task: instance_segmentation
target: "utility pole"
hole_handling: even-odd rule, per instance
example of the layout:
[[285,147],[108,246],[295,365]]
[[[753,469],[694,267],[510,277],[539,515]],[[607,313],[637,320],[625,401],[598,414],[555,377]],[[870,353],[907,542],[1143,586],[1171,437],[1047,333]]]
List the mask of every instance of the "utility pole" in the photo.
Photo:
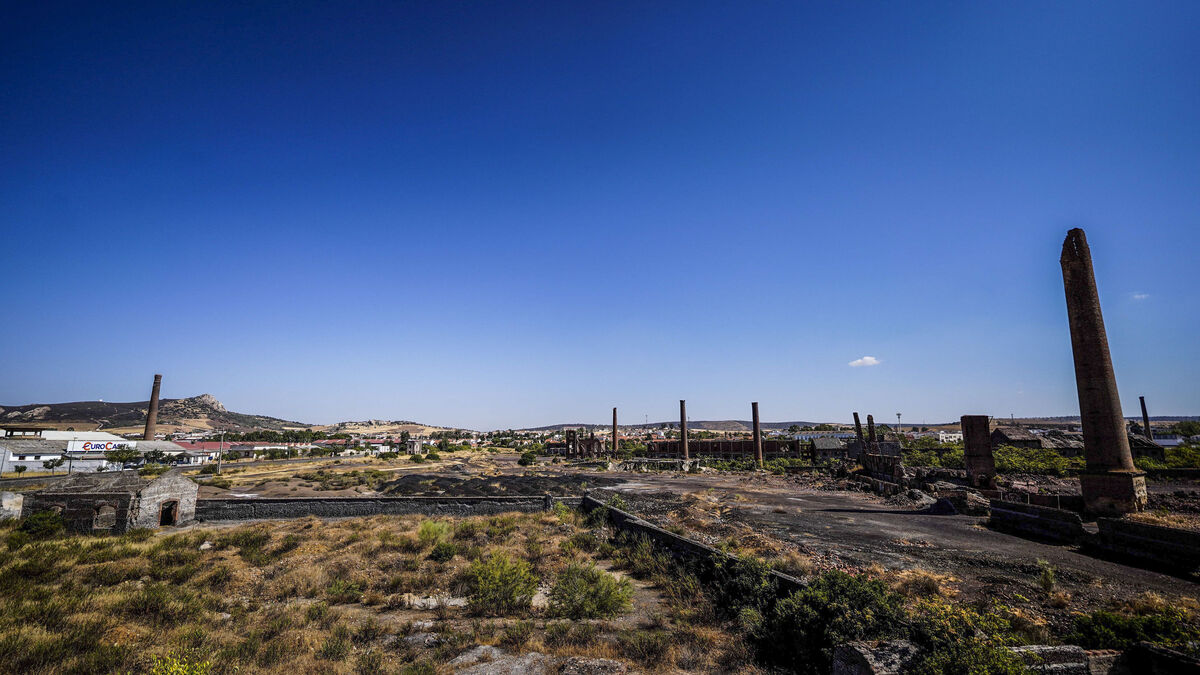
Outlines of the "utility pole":
[[217,469],[216,474],[221,476],[222,465],[223,449],[223,445],[224,431],[222,431],[220,436],[219,451],[218,449]]

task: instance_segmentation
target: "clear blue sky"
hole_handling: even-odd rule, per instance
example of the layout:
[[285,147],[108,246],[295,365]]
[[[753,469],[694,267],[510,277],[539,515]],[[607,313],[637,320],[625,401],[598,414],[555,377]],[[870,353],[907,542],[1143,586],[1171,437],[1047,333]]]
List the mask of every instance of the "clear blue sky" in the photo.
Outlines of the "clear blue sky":
[[[164,397],[212,393],[232,409],[312,422],[381,418],[485,428],[606,420],[615,404],[626,422],[673,418],[683,397],[694,419],[748,418],[750,400],[759,400],[764,420],[849,420],[851,410],[909,422],[951,420],[962,414],[1078,414],[1058,254],[1067,229],[1085,227],[1091,244],[1125,413],[1135,414],[1141,393],[1155,414],[1200,414],[1200,310],[1196,269],[1200,226],[1200,3],[1006,2],[671,3],[466,2],[292,3],[5,3],[0,28],[0,286],[0,405],[92,399],[145,400],[153,372],[164,373]],[[879,365],[850,367],[866,355]]]

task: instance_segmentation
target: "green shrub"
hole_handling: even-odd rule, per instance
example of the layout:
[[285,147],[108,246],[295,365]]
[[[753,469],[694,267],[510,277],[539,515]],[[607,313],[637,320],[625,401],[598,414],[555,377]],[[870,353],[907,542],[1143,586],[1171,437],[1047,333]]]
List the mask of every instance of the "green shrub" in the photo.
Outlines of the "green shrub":
[[52,511],[41,511],[32,514],[24,519],[19,527],[19,531],[25,533],[31,540],[43,540],[55,537],[63,533],[65,529],[65,522],[61,515]]
[[600,627],[591,623],[574,623],[565,621],[547,624],[545,633],[544,642],[551,647],[576,646],[587,646],[596,641],[600,632]]
[[409,461],[413,463],[421,463],[425,461],[424,455],[416,454],[411,454],[409,457]]
[[1009,621],[998,607],[982,612],[939,598],[931,598],[918,603],[911,617],[909,637],[922,651],[917,662],[911,666],[912,672],[924,675],[935,675],[939,673],[958,672],[985,675],[1012,675],[1028,672],[1021,659],[1007,649],[1018,641]]
[[1038,584],[1043,591],[1048,594],[1053,591],[1056,583],[1056,576],[1054,567],[1044,560],[1038,560],[1037,562],[1040,570],[1038,580]]
[[633,593],[632,583],[627,579],[620,579],[590,564],[572,563],[560,573],[549,595],[550,613],[572,619],[595,618],[609,618],[629,610]]
[[1081,469],[1084,465],[1084,457],[1064,457],[1053,449],[1039,448],[1019,448],[1011,446],[999,446],[994,452],[996,468],[998,473],[1020,473],[1063,476],[1069,469]]
[[1171,646],[1183,646],[1192,641],[1200,639],[1200,632],[1184,611],[1174,607],[1168,607],[1159,611],[1133,616],[1102,610],[1076,616],[1073,631],[1067,638],[1068,643],[1080,645],[1086,649],[1124,649],[1135,643],[1144,641]]
[[518,464],[521,466],[530,466],[535,464],[537,459],[536,453],[532,451],[528,451],[521,454],[518,460]]
[[24,546],[31,541],[30,535],[25,532],[19,530],[15,530],[8,533],[5,538],[7,548],[11,551],[16,550]]
[[308,622],[313,623],[323,623],[330,614],[330,609],[328,604],[322,600],[311,604],[305,609],[305,617]]
[[617,644],[622,655],[648,665],[653,666],[661,665],[666,662],[670,652],[671,640],[667,633],[641,630],[626,630],[617,635]]
[[629,536],[622,532],[617,539],[620,546],[614,553],[614,558],[633,575],[642,578],[654,578],[665,575],[673,566],[673,562],[668,555],[658,550],[650,540],[643,535]]
[[358,602],[361,598],[363,593],[363,587],[361,583],[343,578],[337,578],[332,581],[327,589],[327,595],[332,602],[345,604]]
[[417,538],[423,546],[430,546],[448,539],[453,531],[453,526],[445,521],[431,520],[426,520],[421,522],[417,534]]
[[457,553],[457,547],[454,543],[447,541],[438,541],[434,546],[428,558],[436,562],[446,562],[454,558]]
[[518,649],[524,646],[532,636],[534,628],[533,621],[518,621],[505,628],[501,636],[500,641],[502,646],[512,649]]
[[761,628],[757,631],[760,653],[768,660],[800,673],[824,674],[831,670],[831,657],[834,646],[846,642],[864,639],[882,639],[899,636],[904,618],[901,598],[888,590],[881,581],[834,571],[819,576],[806,587],[777,602],[764,616]]
[[440,455],[436,451],[431,451],[425,455],[425,459],[428,461],[437,461],[441,459]]
[[763,560],[752,558],[743,558],[722,561],[716,565],[715,574],[716,580],[713,590],[713,603],[720,613],[727,618],[746,618],[745,610],[750,610],[760,615],[767,611],[779,596],[777,583],[771,573],[771,566]]
[[476,614],[491,615],[503,615],[528,610],[537,587],[537,581],[526,562],[497,553],[472,563],[467,573],[468,598],[470,610]]

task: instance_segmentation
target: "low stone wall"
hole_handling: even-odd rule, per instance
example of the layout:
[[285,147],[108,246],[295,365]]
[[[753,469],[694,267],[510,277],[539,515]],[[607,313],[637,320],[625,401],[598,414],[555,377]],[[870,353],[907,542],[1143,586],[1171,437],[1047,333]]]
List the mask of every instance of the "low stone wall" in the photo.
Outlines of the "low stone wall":
[[1192,572],[1200,567],[1200,532],[1155,525],[1122,519],[1098,518],[1099,536],[1094,544],[1102,551],[1185,572]]
[[[676,559],[697,569],[702,578],[713,573],[718,564],[740,560],[736,556],[723,552],[699,542],[673,533],[658,527],[625,511],[611,507],[590,496],[585,496],[580,503],[581,510],[588,513],[598,508],[606,508],[609,524],[617,529],[631,534],[645,537]],[[771,575],[777,583],[780,595],[785,596],[805,587],[804,581],[772,570]]]
[[325,498],[200,499],[196,503],[196,521],[207,521],[298,518],[307,516],[330,517],[355,517],[388,514],[458,515],[463,516],[512,512],[531,512],[550,509],[555,501],[563,501],[571,505],[578,500],[553,498],[549,496],[437,497],[402,497],[355,498],[351,497]]
[[699,465],[699,459],[684,460],[680,458],[633,458],[626,460],[622,460],[609,465],[609,469],[615,468],[620,471],[635,472],[669,472],[673,471],[684,472],[690,471]]
[[1079,544],[1088,537],[1078,513],[1065,510],[999,500],[991,500],[990,504],[991,514],[988,523],[995,529],[1020,536],[1061,543]]

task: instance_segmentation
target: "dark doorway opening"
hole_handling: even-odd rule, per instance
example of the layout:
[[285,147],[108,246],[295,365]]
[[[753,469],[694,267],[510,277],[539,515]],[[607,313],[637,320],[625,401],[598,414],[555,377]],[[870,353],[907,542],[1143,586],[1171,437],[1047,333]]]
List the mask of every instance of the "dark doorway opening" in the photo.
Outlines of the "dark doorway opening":
[[163,502],[160,508],[159,526],[172,526],[176,525],[178,513],[178,501],[169,501]]

